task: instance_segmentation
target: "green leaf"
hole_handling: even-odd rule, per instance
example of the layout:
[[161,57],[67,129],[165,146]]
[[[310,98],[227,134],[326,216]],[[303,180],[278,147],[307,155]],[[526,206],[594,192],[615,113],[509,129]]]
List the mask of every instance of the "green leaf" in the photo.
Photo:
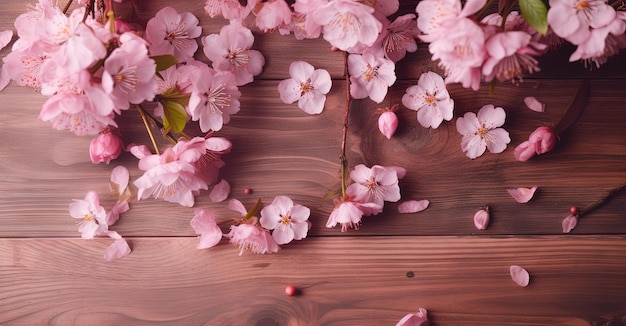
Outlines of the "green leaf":
[[178,63],[174,56],[170,55],[158,55],[154,56],[150,57],[155,61],[156,65],[156,71],[159,72],[165,70],[170,67]]
[[177,133],[179,133],[184,130],[188,117],[183,106],[181,104],[174,101],[165,101],[162,103],[164,111],[163,125],[166,130],[172,130]]
[[545,5],[542,0],[519,0],[518,3],[523,16],[528,23],[537,31],[544,35],[547,33],[548,28],[547,13],[547,9]]
[[159,94],[160,98],[164,100],[174,101],[186,107],[189,103],[190,95],[180,92],[178,88],[175,86]]

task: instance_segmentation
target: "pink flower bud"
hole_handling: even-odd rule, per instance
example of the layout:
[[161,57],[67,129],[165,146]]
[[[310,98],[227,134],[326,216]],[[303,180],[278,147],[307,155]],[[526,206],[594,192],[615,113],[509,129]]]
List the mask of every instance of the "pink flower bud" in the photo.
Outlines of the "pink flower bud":
[[515,148],[514,153],[517,160],[522,161],[527,161],[535,155],[542,154],[551,151],[555,147],[557,140],[556,134],[551,128],[544,126],[538,128],[529,136],[529,140],[522,143]]
[[104,161],[107,165],[112,160],[118,157],[121,153],[123,145],[121,139],[118,135],[107,128],[97,136],[91,140],[89,151],[92,163],[97,164]]
[[384,135],[389,139],[393,136],[398,126],[398,119],[395,113],[391,111],[384,111],[380,116],[378,120],[378,125],[380,132]]
[[486,229],[488,225],[490,220],[490,216],[488,210],[488,208],[477,211],[474,216],[474,224],[476,228],[480,230],[484,230]]

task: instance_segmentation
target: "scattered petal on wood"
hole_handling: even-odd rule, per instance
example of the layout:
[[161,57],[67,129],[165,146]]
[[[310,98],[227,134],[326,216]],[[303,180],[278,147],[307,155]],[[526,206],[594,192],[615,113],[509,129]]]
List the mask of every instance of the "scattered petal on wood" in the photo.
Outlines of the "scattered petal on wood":
[[511,277],[515,283],[522,287],[526,287],[529,283],[530,278],[529,274],[526,269],[517,265],[511,265],[510,268],[510,273]]
[[477,211],[474,216],[474,224],[477,229],[481,230],[485,230],[487,227],[490,221],[490,213],[489,215],[488,209],[484,209]]
[[427,200],[419,200],[421,201],[414,200],[410,200],[408,201],[402,202],[402,203],[398,205],[398,212],[401,213],[414,213],[422,211],[426,209],[429,205],[429,201]]
[[526,203],[532,199],[537,188],[536,185],[535,187],[529,188],[525,188],[507,189],[507,190],[512,197],[519,203]]
[[536,99],[535,97],[529,96],[524,99],[524,102],[527,106],[530,109],[537,112],[544,112],[545,110],[545,104]]
[[110,261],[118,259],[128,255],[131,251],[131,250],[128,244],[124,239],[120,238],[121,239],[117,239],[105,250],[104,257],[105,260]]
[[574,215],[569,214],[571,215],[569,215],[563,219],[562,224],[563,233],[569,233],[577,226],[578,218]]
[[231,188],[229,183],[224,179],[222,179],[219,183],[214,186],[209,196],[213,202],[221,202],[227,199],[231,191]]
[[11,80],[10,76],[8,72],[4,67],[0,67],[0,90],[2,90],[7,87]]
[[13,35],[13,31],[11,30],[5,30],[0,32],[0,50],[2,50],[6,45],[10,43],[11,40]]

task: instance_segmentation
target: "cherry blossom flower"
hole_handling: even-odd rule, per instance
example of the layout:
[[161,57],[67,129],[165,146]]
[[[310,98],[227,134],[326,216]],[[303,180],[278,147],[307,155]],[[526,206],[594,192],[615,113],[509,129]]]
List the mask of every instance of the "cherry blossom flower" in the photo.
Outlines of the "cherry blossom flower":
[[531,35],[523,31],[506,31],[494,35],[488,38],[485,44],[485,48],[488,56],[482,67],[482,71],[485,81],[489,82],[496,79],[500,82],[510,80],[514,81],[522,80],[523,74],[531,74],[540,70],[536,59],[547,46],[537,42],[533,42]]
[[457,131],[463,136],[461,144],[462,149],[470,159],[474,159],[482,155],[486,149],[493,153],[500,153],[504,151],[510,141],[509,133],[501,127],[505,123],[506,113],[502,108],[489,104],[482,107],[479,111],[477,115],[472,112],[465,113],[463,117],[459,117],[456,122]]
[[519,203],[526,203],[530,201],[532,199],[537,188],[535,185],[534,187],[530,188],[526,188],[520,187],[522,188],[507,189],[508,193]]
[[380,57],[376,57],[368,52],[362,55],[352,54],[348,55],[348,68],[350,75],[350,95],[356,99],[369,98],[377,103],[382,102],[386,95],[389,87],[395,83],[396,79],[394,62],[388,59]]
[[78,231],[81,232],[81,237],[84,239],[91,239],[95,236],[108,230],[108,226],[106,222],[106,211],[99,203],[99,198],[96,192],[90,191],[86,195],[84,199],[74,199],[72,203],[69,206],[69,212],[72,217],[79,220],[78,224],[79,226]]
[[398,205],[398,212],[401,213],[416,213],[424,210],[429,206],[430,202],[427,200],[409,200],[403,202]]
[[384,51],[384,55],[393,62],[397,62],[404,58],[407,52],[415,52],[417,49],[416,39],[419,35],[419,31],[415,22],[415,15],[411,14],[407,14],[405,15],[399,16],[390,24],[386,28],[387,33],[381,38],[382,47]]
[[309,114],[318,114],[323,111],[326,98],[326,94],[330,91],[332,83],[330,75],[325,69],[316,69],[308,63],[303,61],[295,61],[290,64],[289,71],[291,78],[282,81],[277,85],[281,100],[285,103],[290,104],[297,101],[300,109]]
[[434,129],[439,127],[443,120],[450,121],[453,116],[454,102],[451,98],[446,88],[443,78],[434,72],[431,71],[421,74],[417,84],[408,88],[402,98],[403,105],[409,109],[417,111],[417,118],[419,123],[426,128],[431,127]]
[[231,24],[222,27],[219,34],[211,34],[202,39],[203,50],[208,59],[212,61],[212,67],[218,71],[227,71],[232,72],[235,76],[236,85],[241,86],[253,81],[253,76],[259,75],[262,71],[265,61],[264,57],[259,51],[251,50],[254,41],[254,37],[251,31],[247,28],[238,23],[231,21]]
[[322,31],[322,27],[320,24],[316,23],[312,16],[315,11],[320,7],[327,4],[328,0],[300,0],[295,2],[292,6],[294,10],[290,26],[296,39],[300,40],[305,39],[314,39],[319,37]]
[[528,271],[522,267],[521,267],[517,265],[511,265],[510,268],[510,275],[514,282],[520,286],[525,287],[529,284],[530,278]]
[[215,217],[212,212],[207,209],[198,208],[194,210],[194,216],[190,222],[190,223],[196,234],[199,234],[200,239],[196,249],[205,249],[217,245],[223,236],[221,229],[217,225]]
[[429,325],[429,321],[427,315],[427,310],[423,308],[419,308],[419,311],[416,313],[408,314],[403,317],[396,325],[397,326],[427,326]]
[[195,175],[208,185],[214,184],[218,178],[219,169],[224,166],[224,162],[221,158],[222,155],[229,153],[232,147],[232,143],[227,138],[221,137],[213,137],[209,134],[204,137],[195,137],[189,140],[183,138],[179,139],[177,145],[180,151],[188,151],[193,153],[194,158],[190,159],[193,161],[198,153],[202,154],[192,163],[195,169]]
[[99,135],[91,140],[89,150],[91,162],[97,164],[102,162],[109,164],[111,160],[116,159],[121,154],[123,145],[122,141],[118,133],[110,129],[112,128],[105,128]]
[[595,28],[590,31],[590,37],[586,40],[578,44],[578,47],[570,57],[569,61],[583,60],[586,64],[593,63],[597,68],[606,62],[608,58],[618,53],[621,49],[626,48],[626,35],[624,35],[626,28],[626,12],[621,11],[616,14],[614,19],[606,25],[601,27]]
[[370,168],[362,164],[358,164],[350,174],[350,178],[355,182],[348,186],[347,192],[353,195],[355,200],[362,203],[372,203],[381,208],[370,211],[364,210],[365,215],[377,214],[381,211],[385,201],[396,202],[401,199],[397,169],[375,165]]
[[517,160],[522,161],[526,161],[536,155],[539,155],[551,151],[555,146],[557,141],[557,137],[554,131],[549,127],[545,126],[541,126],[534,131],[529,137],[529,140],[522,143],[515,148],[514,153]]
[[205,152],[201,147],[187,147],[182,141],[173,147],[169,147],[161,154],[148,154],[147,156],[145,152],[134,150],[130,151],[140,159],[138,165],[141,170],[145,171],[143,175],[134,181],[134,184],[138,190],[137,195],[138,199],[145,199],[152,196],[152,197],[165,200],[169,202],[178,203],[183,206],[192,207],[195,201],[193,194],[201,189],[208,189],[208,185],[196,173],[195,164]]
[[376,40],[382,29],[382,25],[374,16],[374,8],[352,0],[336,0],[328,2],[314,11],[312,16],[315,22],[323,27],[323,38],[336,48],[345,51],[361,42],[364,46],[371,46]]
[[282,25],[287,25],[291,23],[292,13],[288,4],[283,0],[261,1],[263,0],[249,0],[246,7],[251,8],[251,12],[256,16],[255,24],[260,31],[267,32],[271,31]]
[[239,245],[240,251],[239,256],[241,256],[244,251],[250,251],[258,254],[273,253],[279,251],[280,247],[269,232],[261,228],[257,225],[249,224],[243,223],[245,224],[233,225],[230,226],[230,232],[224,236],[230,239],[230,243]]
[[358,229],[364,214],[363,208],[372,211],[382,211],[382,207],[377,204],[372,202],[364,203],[354,200],[354,196],[350,194],[354,188],[348,188],[346,196],[337,201],[335,206],[328,219],[326,225],[327,228],[332,228],[339,224],[341,225],[341,231],[344,232],[351,228]]
[[146,40],[150,43],[149,50],[150,54],[155,55],[171,54],[180,62],[184,62],[193,57],[198,48],[198,42],[194,39],[201,35],[202,31],[197,18],[191,12],[185,12],[179,13],[173,8],[168,6],[163,8],[156,13],[154,17],[149,20],[146,26],[145,34]]
[[479,230],[485,230],[489,224],[490,220],[489,206],[488,208],[488,206],[484,209],[478,210],[474,215],[473,219],[475,227]]
[[461,10],[461,2],[457,0],[423,0],[418,3],[416,7],[417,19],[417,25],[419,30],[426,35],[436,33],[437,31],[444,22],[457,18]]
[[557,35],[576,45],[581,44],[591,37],[591,29],[600,28],[609,24],[616,17],[616,10],[606,2],[602,0],[549,0],[550,6],[547,16],[549,24]]
[[122,45],[114,50],[104,63],[104,71],[102,75],[102,85],[106,92],[109,93],[115,102],[117,111],[129,109],[129,103],[138,104],[143,102],[152,100],[156,94],[157,90],[157,83],[155,77],[156,62],[148,57],[148,52],[145,41],[132,32],[128,32],[121,35],[119,40]]
[[309,227],[308,219],[310,215],[310,208],[295,203],[287,196],[276,196],[271,204],[265,207],[261,211],[261,217],[259,221],[262,227],[272,231],[272,236],[279,245],[286,244],[294,240],[300,240],[306,237]]
[[243,7],[238,0],[206,0],[204,8],[206,14],[213,18],[220,15],[226,19],[232,20],[234,19],[238,19],[242,20],[244,17],[243,13],[245,12]]
[[219,131],[224,125],[230,121],[230,115],[235,114],[240,111],[240,105],[239,98],[241,94],[237,87],[235,77],[231,72],[223,71],[216,72],[207,66],[198,66],[200,73],[194,76],[193,81],[192,92],[189,101],[189,108],[193,121],[200,121],[200,128],[204,133],[210,130]]
[[578,216],[574,214],[570,214],[563,219],[562,224],[562,229],[563,233],[569,233],[577,226],[578,222]]

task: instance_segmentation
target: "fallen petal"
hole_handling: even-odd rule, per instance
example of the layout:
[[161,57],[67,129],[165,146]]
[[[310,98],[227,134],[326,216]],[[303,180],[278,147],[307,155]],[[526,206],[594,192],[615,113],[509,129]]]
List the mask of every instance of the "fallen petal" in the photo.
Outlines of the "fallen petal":
[[511,265],[510,268],[510,273],[511,277],[515,283],[522,287],[526,287],[529,283],[530,278],[529,274],[526,269],[516,265]]
[[427,200],[419,200],[421,201],[413,200],[408,200],[410,201],[405,201],[399,204],[398,207],[398,212],[401,213],[414,213],[422,211],[426,209],[429,205],[429,201]]
[[419,308],[419,310],[417,313],[413,313],[405,315],[396,325],[397,326],[425,326],[429,325],[429,321],[427,315],[427,310],[423,308]]
[[535,97],[529,96],[524,99],[524,103],[526,104],[528,108],[536,112],[544,112],[545,110],[545,104],[536,99]]
[[487,227],[490,221],[490,217],[489,213],[487,209],[484,209],[477,211],[474,216],[474,224],[477,229],[481,230],[485,230]]
[[4,67],[0,67],[0,91],[7,87],[9,84],[11,80],[10,76],[8,72]]
[[209,196],[213,202],[221,202],[227,199],[231,191],[231,188],[229,183],[224,179],[222,179],[219,183],[214,186]]
[[5,30],[0,32],[0,50],[2,50],[11,40],[13,35],[13,31],[11,30]]
[[130,177],[129,176],[129,170],[124,166],[117,166],[111,171],[110,182],[110,188],[112,192],[116,195],[121,195],[128,186]]
[[525,188],[507,189],[507,190],[512,197],[519,203],[526,203],[532,199],[537,188],[536,185],[535,187],[529,188]]
[[105,260],[110,261],[118,259],[127,256],[131,251],[131,250],[127,242],[123,239],[117,239],[105,250],[104,257]]
[[106,224],[110,226],[116,223],[119,218],[121,214],[129,210],[129,205],[127,201],[117,201],[108,213],[107,213],[105,221],[106,221]]
[[572,231],[577,225],[578,219],[575,215],[569,215],[563,219],[562,224],[563,233],[568,233]]

